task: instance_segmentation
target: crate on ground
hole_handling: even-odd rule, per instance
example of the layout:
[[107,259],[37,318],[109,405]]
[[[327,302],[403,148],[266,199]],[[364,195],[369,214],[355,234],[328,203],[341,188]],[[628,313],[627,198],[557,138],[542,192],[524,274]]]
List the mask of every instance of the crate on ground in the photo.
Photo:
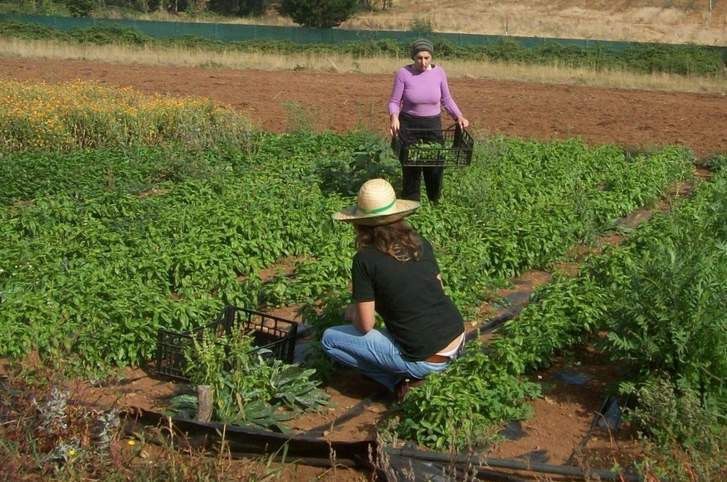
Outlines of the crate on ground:
[[242,331],[252,337],[255,350],[288,363],[292,363],[293,359],[298,326],[296,322],[250,309],[227,306],[214,322],[191,331],[181,332],[163,329],[158,331],[154,371],[158,375],[184,381],[190,381],[185,374],[186,361],[185,353],[192,345],[194,340],[200,340],[205,335],[222,336],[231,333],[235,330]]
[[429,129],[419,129],[413,128],[401,129],[392,142],[392,147],[396,156],[404,166],[419,167],[451,166],[458,167],[468,166],[471,162],[474,148],[474,140],[467,130],[461,128],[456,124],[444,129],[434,132]]

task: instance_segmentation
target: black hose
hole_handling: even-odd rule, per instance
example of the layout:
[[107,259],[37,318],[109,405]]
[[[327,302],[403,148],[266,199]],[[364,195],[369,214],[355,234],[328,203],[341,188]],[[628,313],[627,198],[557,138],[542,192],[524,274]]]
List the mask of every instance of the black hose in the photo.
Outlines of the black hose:
[[515,318],[527,305],[532,291],[517,291],[505,297],[510,302],[509,306],[473,330],[467,333],[465,337],[466,341],[468,342],[484,334],[491,332],[504,323]]
[[169,417],[153,412],[141,409],[134,409],[126,413],[127,423],[132,422],[124,428],[128,434],[136,431],[133,422],[148,425],[175,428],[192,436],[200,436],[203,444],[211,444],[223,434],[232,454],[264,454],[281,450],[285,445],[287,457],[314,465],[325,465],[332,451],[336,454],[337,463],[343,465],[371,469],[373,462],[370,457],[376,458],[379,449],[390,459],[408,458],[414,461],[424,461],[457,466],[466,470],[475,465],[483,477],[494,477],[494,472],[488,469],[495,468],[560,475],[584,480],[595,476],[602,480],[641,481],[639,476],[631,474],[620,474],[604,469],[596,469],[584,470],[579,467],[533,463],[520,460],[491,458],[468,454],[427,452],[409,448],[378,448],[376,440],[365,440],[353,442],[333,441],[297,434],[282,434],[248,427],[228,426],[218,423],[203,423],[190,420]]
[[435,462],[460,465],[465,464],[470,465],[475,464],[486,467],[492,467],[567,476],[585,480],[595,477],[605,480],[632,481],[641,481],[642,477],[632,474],[618,473],[604,469],[591,469],[585,470],[579,467],[536,463],[512,459],[501,459],[477,456],[472,454],[449,454],[426,452],[408,448],[384,448],[385,452],[389,455],[404,457]]

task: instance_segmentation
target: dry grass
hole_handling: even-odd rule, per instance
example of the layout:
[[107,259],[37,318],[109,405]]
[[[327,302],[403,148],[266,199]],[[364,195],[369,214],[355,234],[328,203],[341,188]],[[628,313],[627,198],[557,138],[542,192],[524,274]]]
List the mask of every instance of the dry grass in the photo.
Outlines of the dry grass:
[[[612,0],[522,0],[515,2],[503,2],[499,0],[395,0],[391,9],[359,13],[343,24],[344,29],[409,30],[415,21],[429,22],[435,31],[520,36],[575,38],[672,43],[692,43],[708,45],[727,45],[727,0],[712,0],[713,10],[709,11],[709,0],[624,0],[616,2]],[[271,9],[265,16],[252,18],[197,17],[158,11],[137,17],[148,20],[197,22],[201,21],[246,24],[290,26],[295,24],[288,18],[282,17]],[[382,0],[371,0],[375,7],[381,5]]]
[[128,19],[154,21],[181,22],[196,23],[220,23],[250,25],[289,26],[293,26],[297,25],[290,18],[281,16],[273,10],[262,16],[256,17],[246,17],[226,16],[214,14],[202,15],[193,15],[183,11],[176,14],[163,9],[144,13],[140,13],[130,16],[125,12],[111,6],[103,11],[103,18],[120,19]]
[[[11,39],[0,39],[0,51],[7,56],[34,58],[74,59],[120,63],[136,63],[148,65],[271,70],[303,69],[312,71],[345,72],[368,74],[391,74],[404,63],[405,59],[385,58],[355,59],[344,55],[278,54],[246,53],[235,51],[213,52],[202,50],[120,46],[105,46],[62,44],[46,41],[34,41]],[[528,65],[449,60],[444,63],[450,78],[471,78],[579,85],[633,89],[727,94],[727,83],[722,79],[703,77],[688,77],[665,74],[642,74],[620,71],[599,72],[583,68]]]
[[[202,447],[194,448],[192,442],[179,434],[170,439],[167,427],[148,427],[130,424],[128,428],[134,430],[133,436],[123,430],[121,420],[114,416],[113,407],[78,398],[78,394],[68,388],[79,381],[66,379],[57,371],[42,365],[27,367],[18,362],[10,362],[1,368],[5,371],[0,379],[3,402],[0,407],[0,481],[79,481],[102,480],[176,481],[181,482],[215,481],[312,480],[335,481],[336,470],[296,465],[291,458],[276,462],[284,451],[248,458],[239,458],[230,452],[229,445],[223,441],[216,450],[206,450]],[[364,473],[342,468],[337,473],[347,480],[366,480]]]
[[516,2],[504,2],[497,0],[397,0],[391,9],[358,14],[342,26],[348,28],[408,30],[414,21],[429,22],[435,31],[524,36],[576,38],[674,43],[693,43],[711,45],[727,45],[727,1],[713,1],[713,11],[708,11],[709,0],[627,0],[615,2],[611,0],[524,0]]

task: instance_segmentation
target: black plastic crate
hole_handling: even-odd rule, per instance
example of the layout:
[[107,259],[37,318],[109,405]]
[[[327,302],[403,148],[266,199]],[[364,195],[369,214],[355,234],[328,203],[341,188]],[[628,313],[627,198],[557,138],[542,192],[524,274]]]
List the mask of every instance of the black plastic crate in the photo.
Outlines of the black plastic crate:
[[214,322],[194,330],[185,332],[179,332],[162,329],[158,331],[154,371],[158,375],[185,381],[190,381],[184,374],[186,363],[184,352],[193,343],[193,339],[200,340],[205,333],[220,336],[231,333],[235,330],[240,330],[252,336],[255,350],[265,350],[267,355],[291,364],[293,359],[298,326],[296,322],[257,311],[232,306],[228,306]]
[[431,129],[419,129],[415,128],[401,129],[398,134],[392,141],[392,146],[395,156],[401,161],[404,166],[418,167],[447,166],[462,167],[471,164],[474,147],[474,140],[467,130],[461,128],[456,124],[440,131],[441,135],[437,132],[433,133]]

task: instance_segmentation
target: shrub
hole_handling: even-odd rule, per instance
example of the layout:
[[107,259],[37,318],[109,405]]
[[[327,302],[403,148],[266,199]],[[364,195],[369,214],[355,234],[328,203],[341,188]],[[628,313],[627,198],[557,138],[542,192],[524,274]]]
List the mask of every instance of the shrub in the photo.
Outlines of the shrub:
[[77,17],[85,17],[89,16],[95,6],[93,0],[66,0],[66,4],[72,16]]
[[[724,408],[713,400],[705,399],[692,389],[673,385],[664,374],[656,374],[640,386],[630,386],[625,388],[626,393],[637,398],[639,406],[627,409],[627,416],[643,436],[647,434],[645,455],[640,465],[640,471],[645,475],[651,475],[662,480],[692,480],[709,481],[724,480],[724,464],[720,462],[726,446],[727,427],[724,422],[722,414]],[[650,481],[652,477],[644,477]]]
[[664,225],[658,236],[641,241],[645,249],[639,257],[624,266],[624,284],[617,289],[607,322],[610,333],[605,341],[606,346],[613,356],[645,376],[655,371],[664,372],[683,387],[688,387],[704,394],[726,394],[723,381],[727,375],[727,357],[723,348],[727,342],[727,315],[724,308],[727,297],[724,290],[724,283],[727,278],[727,253],[722,220],[727,216],[727,203],[717,198],[704,202],[702,211],[694,211],[680,223]]
[[280,14],[291,17],[298,24],[309,27],[324,28],[329,28],[340,25],[344,21],[348,19],[355,11],[358,4],[358,0],[282,0],[279,7]]

